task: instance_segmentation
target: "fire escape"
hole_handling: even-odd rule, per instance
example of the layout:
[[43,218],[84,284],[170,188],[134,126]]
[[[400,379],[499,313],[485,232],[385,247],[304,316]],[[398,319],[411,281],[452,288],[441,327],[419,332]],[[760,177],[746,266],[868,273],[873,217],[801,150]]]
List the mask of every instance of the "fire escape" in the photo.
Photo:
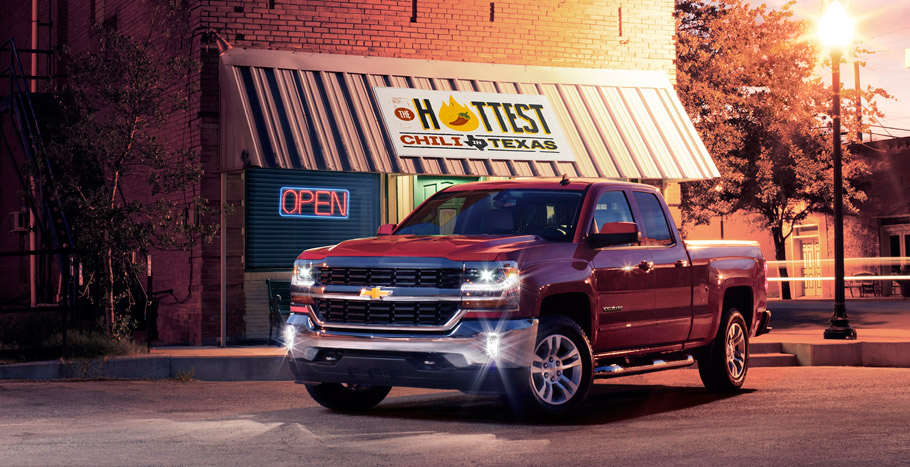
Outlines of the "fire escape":
[[[43,144],[42,131],[27,82],[38,77],[25,75],[13,38],[0,44],[0,93],[0,154],[16,174],[20,183],[19,190],[25,198],[28,212],[10,213],[10,226],[12,231],[35,230],[40,240],[37,247],[24,251],[2,251],[0,256],[52,256],[56,259],[54,275],[59,276],[60,285],[55,306],[40,306],[41,311],[61,310],[65,314],[75,306],[76,288],[71,257],[74,247],[70,226],[59,199],[52,166],[43,155]],[[0,307],[0,313],[35,311],[31,306]],[[4,187],[7,193],[16,192],[14,187]],[[51,53],[47,51],[29,51],[31,53]],[[29,212],[34,221],[28,222]]]

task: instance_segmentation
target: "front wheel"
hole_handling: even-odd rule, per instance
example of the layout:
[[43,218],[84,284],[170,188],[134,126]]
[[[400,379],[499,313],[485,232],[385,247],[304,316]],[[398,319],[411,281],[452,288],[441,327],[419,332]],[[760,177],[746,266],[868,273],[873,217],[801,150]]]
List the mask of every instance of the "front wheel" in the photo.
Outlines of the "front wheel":
[[378,404],[387,396],[392,387],[387,386],[379,386],[348,384],[327,383],[311,385],[307,383],[306,388],[311,397],[318,403],[327,408],[338,411],[363,411],[371,408]]
[[746,323],[740,312],[735,308],[728,308],[722,318],[717,335],[714,341],[698,358],[698,370],[703,383],[707,389],[713,392],[730,392],[739,390],[744,382],[748,368],[748,333]]
[[550,416],[559,417],[568,415],[578,410],[585,401],[593,381],[593,361],[591,347],[585,334],[575,322],[563,316],[546,316],[541,319],[534,353],[528,376],[524,383],[519,382],[513,394],[508,394],[506,398],[518,416]]

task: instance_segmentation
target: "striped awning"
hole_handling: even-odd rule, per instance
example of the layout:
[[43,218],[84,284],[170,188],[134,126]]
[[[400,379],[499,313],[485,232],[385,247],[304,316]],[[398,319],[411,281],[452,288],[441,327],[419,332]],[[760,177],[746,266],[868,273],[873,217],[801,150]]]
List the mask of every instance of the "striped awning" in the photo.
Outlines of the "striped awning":
[[[233,48],[221,56],[221,169],[227,171],[251,167],[413,174],[487,176],[568,176],[625,179],[701,180],[720,176],[664,72],[540,67],[303,53]],[[384,127],[373,87],[389,87],[515,94],[546,95],[575,154],[575,162],[397,157]]]

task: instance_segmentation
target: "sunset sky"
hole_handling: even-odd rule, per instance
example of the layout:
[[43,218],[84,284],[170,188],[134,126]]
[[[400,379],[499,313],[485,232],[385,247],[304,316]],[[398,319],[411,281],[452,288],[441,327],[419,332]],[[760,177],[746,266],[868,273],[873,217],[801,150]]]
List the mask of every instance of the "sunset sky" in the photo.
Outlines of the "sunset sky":
[[[872,122],[874,139],[886,139],[890,137],[910,137],[910,69],[905,68],[905,49],[910,48],[910,1],[904,0],[841,0],[848,12],[856,21],[856,38],[864,48],[876,52],[864,58],[866,66],[859,71],[862,88],[870,85],[885,89],[895,99],[877,101],[878,105],[885,115],[880,121]],[[821,15],[827,0],[797,0],[793,9],[798,17],[813,20]],[[852,59],[848,58],[841,70],[843,86],[852,88],[854,84]],[[831,80],[829,68],[817,70],[827,83]],[[787,2],[781,0],[767,0],[770,7],[779,8]],[[752,1],[754,5],[762,2]]]

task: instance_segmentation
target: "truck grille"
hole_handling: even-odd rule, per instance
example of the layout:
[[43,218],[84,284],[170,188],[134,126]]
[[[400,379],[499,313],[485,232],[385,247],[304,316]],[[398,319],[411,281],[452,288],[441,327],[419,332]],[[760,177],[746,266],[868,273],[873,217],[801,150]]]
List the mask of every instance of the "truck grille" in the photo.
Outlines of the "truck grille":
[[333,299],[316,299],[316,313],[323,322],[331,324],[358,324],[416,326],[440,326],[446,323],[457,313],[459,306],[458,302],[391,302]]
[[366,268],[344,267],[321,267],[319,273],[319,282],[324,285],[388,286],[405,287],[459,288],[461,284],[461,269],[451,268]]

